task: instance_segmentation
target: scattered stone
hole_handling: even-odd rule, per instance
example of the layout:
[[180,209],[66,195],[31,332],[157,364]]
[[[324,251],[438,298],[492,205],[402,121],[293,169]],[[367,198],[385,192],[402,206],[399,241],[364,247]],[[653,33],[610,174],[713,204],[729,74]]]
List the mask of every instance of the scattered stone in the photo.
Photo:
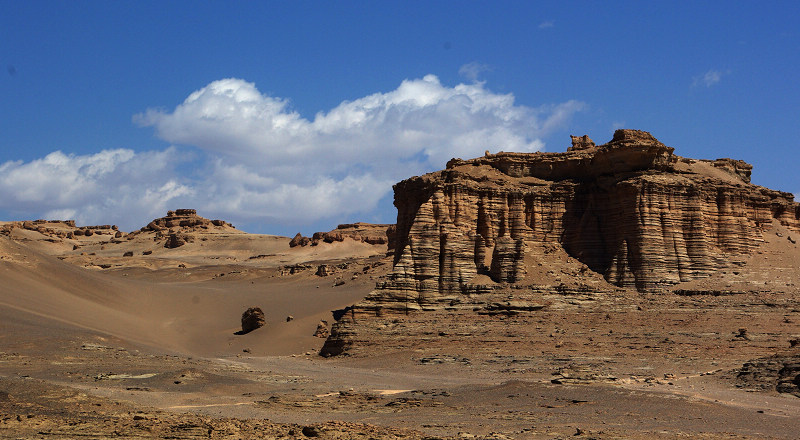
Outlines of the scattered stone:
[[288,315],[286,318],[286,322],[290,322],[294,320],[294,317],[292,315]]
[[128,251],[123,254],[123,257],[132,257],[133,255],[133,251]]

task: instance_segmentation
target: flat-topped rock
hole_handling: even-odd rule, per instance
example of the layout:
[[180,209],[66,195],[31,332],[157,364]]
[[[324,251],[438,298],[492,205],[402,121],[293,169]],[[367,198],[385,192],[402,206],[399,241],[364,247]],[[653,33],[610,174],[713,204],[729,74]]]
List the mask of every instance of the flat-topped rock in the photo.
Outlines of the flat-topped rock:
[[[707,277],[728,267],[736,256],[749,255],[763,242],[763,233],[775,224],[800,233],[800,206],[790,194],[750,184],[751,165],[739,160],[723,159],[708,161],[682,158],[646,131],[618,129],[610,142],[597,146],[587,137],[573,137],[569,151],[561,153],[499,153],[468,160],[452,159],[444,170],[407,179],[394,185],[394,203],[398,210],[393,270],[374,292],[350,311],[353,318],[447,307],[475,294],[510,285],[549,284],[557,287],[569,277],[561,277],[566,259],[555,259],[547,252],[556,252],[582,266],[580,274],[601,276],[608,288],[631,288],[643,292],[658,292],[680,283]],[[351,332],[345,319],[332,329],[331,341]],[[596,284],[588,290],[604,290]],[[542,272],[544,266],[552,266],[552,270]]]
[[195,209],[178,209],[174,211],[170,210],[165,217],[155,219],[146,226],[141,229],[142,232],[151,231],[163,231],[172,228],[197,229],[195,228],[207,229],[216,227],[219,228],[230,228],[235,229],[232,224],[221,220],[210,220],[197,215]]

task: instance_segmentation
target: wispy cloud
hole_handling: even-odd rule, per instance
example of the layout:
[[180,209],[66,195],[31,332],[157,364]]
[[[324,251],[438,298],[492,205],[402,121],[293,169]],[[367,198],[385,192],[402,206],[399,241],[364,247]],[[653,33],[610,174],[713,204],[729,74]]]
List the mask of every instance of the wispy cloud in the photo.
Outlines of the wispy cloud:
[[462,65],[459,69],[459,75],[469,80],[474,82],[478,81],[479,77],[483,72],[487,72],[492,70],[491,66],[474,61],[467,64]]
[[538,26],[538,29],[546,29],[553,28],[555,25],[554,21],[550,20],[546,21],[541,22]]
[[[442,168],[451,157],[476,157],[485,150],[536,151],[543,147],[542,137],[564,126],[572,115],[586,107],[579,101],[570,101],[533,108],[515,104],[514,95],[493,93],[481,82],[445,87],[434,74],[420,79],[405,80],[394,90],[345,102],[308,120],[290,109],[286,100],[262,94],[253,83],[233,78],[215,81],[191,94],[171,111],[149,109],[133,118],[140,126],[153,127],[159,138],[184,147],[171,147],[163,151],[137,153],[130,150],[111,150],[80,157],[57,152],[30,162],[10,162],[0,165],[0,207],[22,213],[60,215],[73,214],[80,222],[113,222],[133,230],[168,208],[178,206],[195,207],[208,215],[236,222],[294,222],[298,224],[354,213],[368,215],[398,180]],[[186,161],[193,172],[185,175]],[[185,156],[194,150],[194,158]]]
[[705,73],[694,77],[692,85],[695,87],[699,86],[710,87],[715,85],[720,82],[723,76],[729,74],[729,71],[710,70]]

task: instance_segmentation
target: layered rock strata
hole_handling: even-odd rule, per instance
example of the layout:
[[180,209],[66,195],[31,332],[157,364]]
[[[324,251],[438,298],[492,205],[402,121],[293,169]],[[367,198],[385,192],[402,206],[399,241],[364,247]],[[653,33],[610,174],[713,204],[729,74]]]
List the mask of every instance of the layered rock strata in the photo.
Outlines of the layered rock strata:
[[[398,209],[397,241],[394,273],[383,289],[398,289],[418,293],[426,298],[463,293],[467,281],[488,267],[494,281],[517,282],[523,277],[522,256],[525,242],[547,242],[560,244],[568,253],[616,285],[647,291],[705,276],[724,265],[730,255],[748,253],[761,242],[761,232],[775,222],[800,231],[800,206],[793,201],[793,195],[749,184],[751,165],[729,159],[698,161],[682,158],[644,131],[618,130],[609,144],[576,149],[566,153],[500,153],[471,160],[451,159],[446,170],[408,179],[395,185],[395,204]],[[725,171],[725,176],[712,172],[716,169]]]
[[597,146],[586,136],[572,138],[572,146],[566,153],[497,153],[470,160],[452,159],[444,170],[405,180],[395,185],[394,203],[398,210],[394,270],[351,314],[382,314],[439,307],[482,290],[476,277],[489,276],[489,283],[526,284],[526,270],[537,258],[526,254],[527,247],[547,245],[556,246],[615,286],[646,292],[658,291],[681,282],[707,277],[728,264],[732,256],[751,253],[762,241],[762,232],[776,223],[800,232],[800,204],[793,201],[793,195],[750,184],[751,164],[731,159],[704,161],[682,158],[647,132],[637,130],[617,130],[609,143]]

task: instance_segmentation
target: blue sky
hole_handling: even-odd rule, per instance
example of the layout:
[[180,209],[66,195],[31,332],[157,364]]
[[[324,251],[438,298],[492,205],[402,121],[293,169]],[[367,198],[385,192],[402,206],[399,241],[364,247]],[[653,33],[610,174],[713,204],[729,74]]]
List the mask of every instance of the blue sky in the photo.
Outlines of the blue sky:
[[753,182],[783,191],[800,192],[798,135],[800,92],[800,4],[796,2],[411,2],[41,2],[3,1],[0,22],[0,220],[70,217],[82,224],[115,223],[130,231],[176,207],[195,207],[206,217],[227,219],[246,231],[290,235],[331,229],[338,223],[355,221],[394,222],[391,185],[398,180],[442,168],[449,157],[475,157],[486,151],[564,151],[571,135],[589,134],[598,144],[608,141],[617,127],[647,130],[682,156],[698,158],[734,157],[754,164]]

